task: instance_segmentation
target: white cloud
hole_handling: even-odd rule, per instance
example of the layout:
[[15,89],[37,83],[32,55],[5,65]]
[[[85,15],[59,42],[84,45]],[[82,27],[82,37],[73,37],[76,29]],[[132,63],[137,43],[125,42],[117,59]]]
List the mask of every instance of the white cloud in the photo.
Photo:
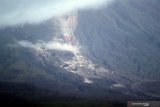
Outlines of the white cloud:
[[22,41],[18,41],[18,45],[22,46],[23,47],[33,49],[39,51],[39,50],[43,50],[44,47],[46,50],[56,50],[67,51],[71,52],[75,54],[78,53],[79,50],[77,49],[79,48],[70,44],[57,42],[55,41],[51,41],[47,43],[46,42],[42,42],[36,43],[34,44],[29,41],[24,40]]
[[34,24],[42,22],[51,18],[55,16],[57,16],[65,14],[68,12],[78,9],[95,8],[96,8],[105,3],[107,4],[108,3],[112,1],[113,0],[0,0],[0,27],[11,26],[27,23],[31,23]]

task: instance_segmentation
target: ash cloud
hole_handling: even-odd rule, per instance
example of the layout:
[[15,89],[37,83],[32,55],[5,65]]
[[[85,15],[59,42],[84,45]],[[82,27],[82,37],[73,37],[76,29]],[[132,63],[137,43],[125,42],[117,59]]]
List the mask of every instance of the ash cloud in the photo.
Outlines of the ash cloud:
[[[78,47],[73,46],[68,44],[64,44],[56,41],[49,41],[48,43],[44,42],[39,42],[35,44],[33,44],[33,43],[29,41],[24,40],[22,41],[18,41],[18,44],[14,46],[23,46],[21,47],[37,50],[42,50],[42,47],[45,47],[45,49],[50,50],[55,50],[68,51],[74,53],[74,54],[78,52]],[[10,45],[13,46],[15,45]]]
[[76,9],[81,9],[96,8],[101,7],[102,4],[109,4],[109,3],[114,0],[0,0],[0,28],[8,26],[12,26],[26,24],[26,23],[31,24],[35,24],[40,23],[54,17],[60,16],[66,14],[71,11],[78,10]]

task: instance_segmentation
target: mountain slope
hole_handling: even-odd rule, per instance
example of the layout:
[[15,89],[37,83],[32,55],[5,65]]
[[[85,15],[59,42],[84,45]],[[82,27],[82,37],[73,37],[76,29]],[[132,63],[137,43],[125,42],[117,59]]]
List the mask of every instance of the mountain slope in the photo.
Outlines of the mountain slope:
[[[0,46],[0,93],[4,93],[7,95],[16,95],[20,97],[24,96],[24,99],[31,100],[39,100],[39,95],[45,103],[45,98],[51,102],[57,98],[72,99],[81,99],[85,100],[112,101],[141,100],[151,100],[160,99],[159,91],[153,93],[154,87],[158,89],[160,77],[159,78],[160,70],[160,36],[159,38],[160,30],[160,13],[159,0],[116,0],[111,4],[103,8],[91,10],[78,10],[74,17],[69,15],[63,16],[58,19],[54,18],[41,24],[33,25],[25,25],[0,29]],[[62,28],[63,23],[59,23],[59,20],[66,21],[67,17],[69,21],[66,22]],[[151,84],[156,86],[153,87],[149,88]],[[68,23],[73,23],[74,25],[68,25]]]
[[159,28],[160,30],[160,19],[159,21],[160,16],[159,11],[160,11],[159,2],[158,0],[119,0],[114,2],[108,7],[104,9],[96,10],[80,11],[79,16],[79,25],[77,29],[76,34],[79,41],[84,47],[83,49],[88,56],[92,55],[92,60],[98,61],[105,66],[109,67],[114,70],[118,72],[126,73],[127,72],[132,73],[144,79],[159,79],[160,68],[159,63],[160,65],[160,36],[159,38],[160,33]]

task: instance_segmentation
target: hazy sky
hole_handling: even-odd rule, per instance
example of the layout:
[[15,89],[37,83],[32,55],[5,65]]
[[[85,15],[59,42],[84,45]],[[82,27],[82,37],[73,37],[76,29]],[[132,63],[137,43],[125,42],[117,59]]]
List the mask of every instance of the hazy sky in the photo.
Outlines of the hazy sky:
[[113,0],[0,0],[0,27],[11,26],[27,23],[33,23],[31,24],[38,23],[39,23],[49,19],[55,16],[57,16],[65,14],[70,11],[78,9],[97,8],[103,4],[105,3],[107,4],[111,2]]

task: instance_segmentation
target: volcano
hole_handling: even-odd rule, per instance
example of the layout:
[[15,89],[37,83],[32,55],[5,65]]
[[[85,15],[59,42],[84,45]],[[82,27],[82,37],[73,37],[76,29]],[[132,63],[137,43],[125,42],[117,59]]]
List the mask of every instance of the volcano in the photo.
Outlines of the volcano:
[[74,10],[64,15],[55,17],[38,24],[27,24],[0,28],[0,102],[6,105],[10,104],[13,105],[40,107],[56,106],[97,107],[105,106],[110,107],[119,106],[117,107],[126,106],[126,101],[151,101],[160,100],[160,50],[160,12],[160,0],[115,0],[109,5],[105,5],[101,8],[80,10]]

